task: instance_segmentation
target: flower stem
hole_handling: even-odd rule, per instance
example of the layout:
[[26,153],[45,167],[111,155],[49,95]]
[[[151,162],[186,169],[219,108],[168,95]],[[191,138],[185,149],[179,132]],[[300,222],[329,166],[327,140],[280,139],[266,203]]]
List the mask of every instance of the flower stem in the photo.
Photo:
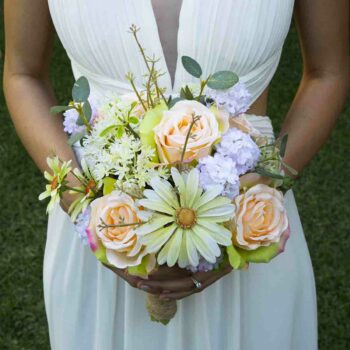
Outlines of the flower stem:
[[127,78],[129,81],[137,97],[143,108],[146,113],[147,109],[136,87],[133,79],[131,75],[130,75],[128,76],[127,77]]
[[183,163],[187,147],[188,142],[191,134],[192,129],[195,124],[200,118],[200,116],[197,116],[193,115],[192,117],[192,121],[189,128],[188,133],[187,133],[184,145],[181,156],[181,158],[180,162]]
[[[130,28],[130,30],[134,37],[142,56],[147,68],[148,72],[151,73],[151,68],[149,64],[149,62],[146,56],[145,51],[140,42],[138,38],[137,33],[139,29],[134,25],[133,24]],[[157,93],[158,95],[159,93],[165,103],[167,103],[166,99],[160,88],[159,88],[157,79],[155,79],[154,82]]]

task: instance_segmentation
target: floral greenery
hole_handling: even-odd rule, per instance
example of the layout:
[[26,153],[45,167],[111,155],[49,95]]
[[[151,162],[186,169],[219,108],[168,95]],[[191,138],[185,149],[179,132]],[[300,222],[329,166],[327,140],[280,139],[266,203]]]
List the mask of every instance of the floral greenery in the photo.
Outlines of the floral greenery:
[[[42,190],[42,177],[29,158],[17,138],[4,105],[4,97],[0,93],[0,162],[1,166],[0,191],[0,238],[1,255],[0,260],[0,348],[13,350],[26,349],[49,349],[46,319],[44,309],[42,286],[42,263],[46,228],[45,203],[37,202],[37,196]],[[347,231],[350,226],[349,199],[348,190],[350,184],[348,156],[347,151],[350,147],[350,120],[344,116],[350,116],[350,107],[348,103],[330,141],[302,175],[302,180],[296,184],[295,191],[314,266],[318,290],[320,349],[345,350],[350,341],[350,298],[348,253],[350,249],[350,238]],[[269,112],[277,129],[279,127],[293,97],[301,72],[300,56],[295,31],[293,28],[287,41],[280,68],[274,80],[271,91]],[[67,59],[60,46],[56,45],[52,70],[52,75],[59,102],[70,100],[71,95],[70,87],[73,83]],[[0,43],[1,53],[4,47],[3,31],[1,27]],[[0,68],[2,71],[3,55],[0,55]],[[2,5],[0,12],[2,18]]]

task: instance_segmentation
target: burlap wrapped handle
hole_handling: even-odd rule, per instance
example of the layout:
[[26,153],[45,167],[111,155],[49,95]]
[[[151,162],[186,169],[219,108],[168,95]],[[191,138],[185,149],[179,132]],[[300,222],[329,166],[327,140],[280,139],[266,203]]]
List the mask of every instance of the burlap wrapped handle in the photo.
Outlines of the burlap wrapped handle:
[[149,314],[152,320],[155,321],[160,322],[165,325],[174,317],[177,311],[177,305],[176,300],[161,300],[158,295],[150,294],[147,293],[146,300],[146,306]]

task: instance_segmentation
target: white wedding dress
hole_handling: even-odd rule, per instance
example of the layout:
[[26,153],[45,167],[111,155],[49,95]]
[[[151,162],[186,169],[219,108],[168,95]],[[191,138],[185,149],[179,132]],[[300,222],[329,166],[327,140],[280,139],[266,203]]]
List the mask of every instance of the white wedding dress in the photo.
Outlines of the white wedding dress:
[[[294,198],[291,191],[285,196],[292,233],[284,253],[268,264],[251,265],[247,271],[234,271],[204,291],[178,302],[178,313],[168,326],[151,322],[145,308],[145,292],[133,288],[99,263],[87,247],[81,244],[68,217],[58,206],[50,216],[44,262],[44,291],[51,346],[55,350],[135,350],[139,349],[190,350],[317,350],[317,326],[316,299],[313,270]],[[189,55],[201,63],[204,73],[230,69],[237,72],[256,100],[270,82],[278,65],[283,44],[290,26],[294,0],[183,0],[179,20],[177,49],[178,57]],[[140,38],[149,55],[153,53],[162,58],[160,66],[167,73],[161,79],[161,85],[171,90],[171,76],[164,59],[165,55],[158,32],[156,17],[150,0],[49,0],[50,11],[58,34],[70,58],[75,78],[83,75],[89,78],[94,96],[102,96],[108,92],[120,93],[131,92],[124,75],[129,71],[133,71],[140,86],[144,67],[136,45],[128,29],[131,23],[141,27]],[[174,87],[175,92],[185,82],[195,81],[184,70],[178,58],[175,72]],[[266,119],[251,118],[262,131],[270,129]]]

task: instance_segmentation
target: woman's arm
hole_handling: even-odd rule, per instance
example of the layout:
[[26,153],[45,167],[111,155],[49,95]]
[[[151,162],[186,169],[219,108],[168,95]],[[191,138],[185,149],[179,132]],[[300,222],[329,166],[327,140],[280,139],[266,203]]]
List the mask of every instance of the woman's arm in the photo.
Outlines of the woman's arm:
[[349,87],[349,56],[348,52],[349,38],[349,0],[296,0],[295,16],[300,38],[304,67],[302,80],[295,98],[283,125],[281,134],[289,133],[289,138],[285,161],[299,171],[303,169],[326,141],[343,107]]
[[28,152],[42,172],[47,168],[46,157],[54,152],[63,160],[75,159],[72,149],[67,145],[67,139],[62,127],[62,122],[60,118],[50,115],[49,110],[55,103],[54,93],[49,82],[49,62],[54,32],[50,17],[47,0],[5,0],[5,43],[4,90],[9,110],[18,134]]

